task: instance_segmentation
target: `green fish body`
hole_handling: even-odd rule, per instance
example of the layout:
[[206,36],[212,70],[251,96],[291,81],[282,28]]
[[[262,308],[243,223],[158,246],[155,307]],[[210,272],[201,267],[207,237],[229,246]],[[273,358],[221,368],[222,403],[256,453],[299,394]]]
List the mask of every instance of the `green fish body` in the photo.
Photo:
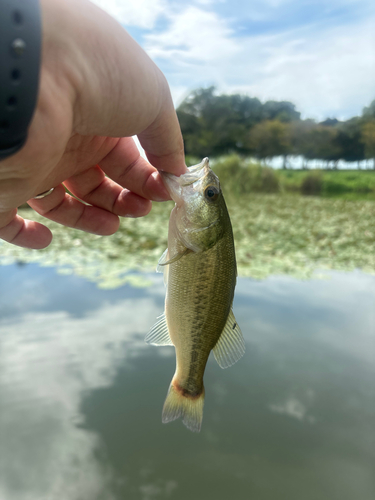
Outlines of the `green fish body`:
[[191,430],[199,433],[203,414],[204,392],[203,377],[209,355],[212,349],[220,367],[225,368],[235,363],[243,354],[245,350],[242,334],[232,312],[232,306],[236,281],[236,262],[232,227],[218,178],[212,171],[206,158],[198,165],[190,168],[188,173],[178,177],[168,174],[162,174],[167,188],[176,204],[172,211],[169,224],[168,248],[159,261],[158,270],[163,269],[167,289],[164,314],[146,337],[146,342],[156,345],[174,345],[176,352],[176,370],[164,405],[162,419],[165,424],[181,416],[185,425]]

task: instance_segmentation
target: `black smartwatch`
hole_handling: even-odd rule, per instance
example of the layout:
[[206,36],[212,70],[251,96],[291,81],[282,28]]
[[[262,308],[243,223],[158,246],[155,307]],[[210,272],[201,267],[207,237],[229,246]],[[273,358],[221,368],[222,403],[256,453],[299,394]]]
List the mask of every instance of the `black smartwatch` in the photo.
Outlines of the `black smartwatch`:
[[28,127],[31,121],[36,105],[38,92],[41,54],[41,17],[39,0],[0,0],[0,161],[16,153],[26,143]]

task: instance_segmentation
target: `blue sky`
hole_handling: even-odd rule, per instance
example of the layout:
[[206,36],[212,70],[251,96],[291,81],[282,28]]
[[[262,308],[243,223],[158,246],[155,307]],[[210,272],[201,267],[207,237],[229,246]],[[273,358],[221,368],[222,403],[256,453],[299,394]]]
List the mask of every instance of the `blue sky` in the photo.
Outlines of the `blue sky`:
[[375,99],[375,0],[187,0],[183,2],[175,0],[93,0],[116,18],[148,53],[167,76],[176,106],[193,89],[203,86],[215,85],[218,92],[243,93],[262,99],[289,100],[295,103],[304,118],[309,117],[320,120],[330,116],[345,119],[362,113],[362,108]]

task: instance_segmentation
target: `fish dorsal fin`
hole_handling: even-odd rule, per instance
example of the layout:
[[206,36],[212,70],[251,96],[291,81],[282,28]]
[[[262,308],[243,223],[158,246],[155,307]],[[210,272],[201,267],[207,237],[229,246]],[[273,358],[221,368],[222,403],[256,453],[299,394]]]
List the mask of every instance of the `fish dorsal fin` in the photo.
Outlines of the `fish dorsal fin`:
[[238,325],[232,310],[231,310],[222,333],[217,343],[213,349],[213,352],[216,360],[221,368],[227,368],[236,363],[243,355],[245,351],[245,342],[241,330]]
[[145,338],[145,342],[152,345],[162,346],[173,345],[172,341],[170,337],[165,314],[163,313],[158,319],[158,320],[152,328]]

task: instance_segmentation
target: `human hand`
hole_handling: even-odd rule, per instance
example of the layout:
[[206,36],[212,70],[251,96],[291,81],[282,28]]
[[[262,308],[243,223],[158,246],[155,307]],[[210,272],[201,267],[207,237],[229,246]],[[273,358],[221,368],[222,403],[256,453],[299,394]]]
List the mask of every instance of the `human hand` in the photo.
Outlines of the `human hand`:
[[[48,246],[52,239],[51,231],[41,224],[23,219],[17,215],[17,207],[26,202],[41,215],[63,225],[102,235],[113,234],[119,227],[119,216],[136,217],[146,215],[151,209],[151,200],[161,201],[169,198],[157,169],[180,175],[186,171],[181,133],[166,80],[160,71],[139,46],[118,23],[88,0],[41,0],[43,29],[42,62],[38,102],[25,146],[16,154],[0,162],[0,238],[20,246],[39,249]],[[149,161],[142,158],[131,136],[137,135]],[[42,200],[33,198],[51,188],[56,188]],[[66,193],[64,186],[76,197],[84,203]]]

